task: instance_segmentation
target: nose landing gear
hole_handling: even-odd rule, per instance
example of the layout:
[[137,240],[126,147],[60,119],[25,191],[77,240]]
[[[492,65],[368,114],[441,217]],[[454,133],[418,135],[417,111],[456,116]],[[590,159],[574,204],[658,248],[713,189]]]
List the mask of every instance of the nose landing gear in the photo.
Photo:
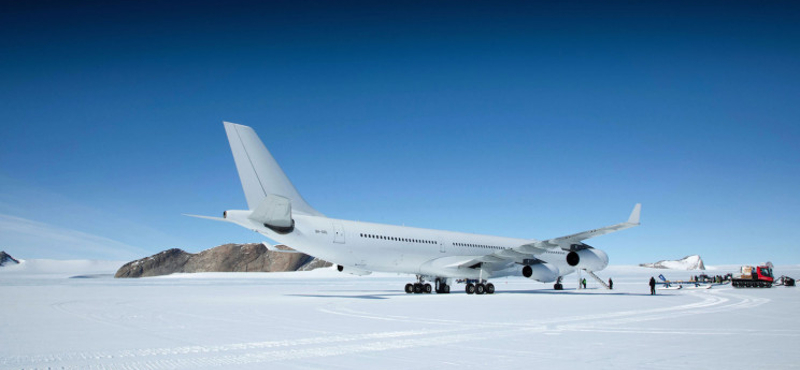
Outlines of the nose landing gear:
[[563,277],[559,276],[555,284],[554,285],[554,290],[563,290],[563,286],[561,282],[562,282],[562,278]]

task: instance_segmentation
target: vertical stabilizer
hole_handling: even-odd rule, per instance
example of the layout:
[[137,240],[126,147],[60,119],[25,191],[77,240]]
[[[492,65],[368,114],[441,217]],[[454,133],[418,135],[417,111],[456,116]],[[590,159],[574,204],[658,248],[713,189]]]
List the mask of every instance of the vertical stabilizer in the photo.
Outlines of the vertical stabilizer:
[[275,194],[290,200],[292,210],[298,213],[319,216],[324,216],[314,209],[302,198],[268,150],[251,127],[227,122],[223,122],[231,148],[247,202],[248,208],[252,210],[257,208],[268,194]]

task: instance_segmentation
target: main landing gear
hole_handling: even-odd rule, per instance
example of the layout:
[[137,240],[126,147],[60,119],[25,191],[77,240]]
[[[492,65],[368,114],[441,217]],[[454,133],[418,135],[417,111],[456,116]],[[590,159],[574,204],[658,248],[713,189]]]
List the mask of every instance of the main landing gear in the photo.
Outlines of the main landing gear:
[[431,293],[432,291],[432,287],[430,284],[426,283],[416,283],[412,284],[410,283],[405,285],[405,292],[410,294],[411,293],[419,294],[422,293]]
[[[409,283],[405,285],[405,292],[408,294],[416,294],[431,293],[434,291],[439,294],[449,294],[451,289],[447,278],[438,277],[434,279],[434,285],[425,282],[425,277],[417,274],[417,283]],[[469,280],[459,280],[456,282],[466,282],[466,286],[465,290],[467,294],[472,295],[495,294],[495,286],[491,283],[489,283],[484,280],[471,279]]]
[[450,287],[447,283],[447,279],[441,278],[436,278],[435,281],[436,293],[441,294],[449,294],[450,292]]
[[420,294],[425,293],[430,294],[434,290],[439,294],[445,294],[450,293],[450,287],[447,283],[447,278],[436,278],[434,282],[435,282],[435,288],[429,283],[424,283],[424,276],[417,275],[418,282],[414,283],[410,283],[405,285],[405,292],[408,294],[414,293],[415,294]]
[[484,282],[480,281],[468,281],[465,288],[466,293],[471,295],[472,294],[482,295],[483,294],[492,294],[495,292],[495,288],[492,283],[488,283],[484,284]]

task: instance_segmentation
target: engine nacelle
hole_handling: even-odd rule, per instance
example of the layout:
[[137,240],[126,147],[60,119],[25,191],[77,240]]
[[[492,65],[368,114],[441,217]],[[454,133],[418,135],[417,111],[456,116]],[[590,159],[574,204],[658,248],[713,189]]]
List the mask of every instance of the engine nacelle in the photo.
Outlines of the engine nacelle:
[[524,277],[539,281],[545,283],[554,281],[558,278],[559,274],[559,270],[557,267],[545,262],[541,262],[535,264],[525,265],[522,267],[521,272]]
[[590,271],[599,271],[605,268],[608,264],[608,257],[606,253],[600,250],[587,246],[585,249],[575,250],[569,252],[566,257],[566,261],[568,265],[577,269],[582,269]]
[[337,265],[336,267],[339,272],[342,272],[354,275],[362,276],[371,274],[372,272],[370,271],[359,269],[353,267],[349,267],[341,265]]

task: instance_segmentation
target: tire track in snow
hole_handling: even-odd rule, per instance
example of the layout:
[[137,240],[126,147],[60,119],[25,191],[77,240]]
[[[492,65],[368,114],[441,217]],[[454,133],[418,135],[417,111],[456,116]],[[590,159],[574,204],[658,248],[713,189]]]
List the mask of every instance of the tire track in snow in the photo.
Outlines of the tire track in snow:
[[554,325],[565,324],[583,321],[606,321],[618,318],[623,319],[644,316],[661,318],[673,315],[683,311],[696,310],[723,304],[729,301],[729,298],[712,296],[706,296],[699,302],[681,305],[642,310],[632,310],[611,312],[607,313],[561,317],[546,319],[538,319],[522,322],[480,322],[451,319],[430,319],[398,315],[389,315],[372,313],[345,308],[321,308],[317,311],[331,314],[361,318],[379,320],[448,325],[456,325],[473,328],[490,327],[502,328],[539,327],[543,325]]
[[530,332],[529,328],[512,332],[504,332],[489,336],[484,333],[458,334],[450,334],[430,336],[423,339],[414,338],[374,341],[364,343],[318,347],[302,349],[290,349],[252,353],[236,354],[221,356],[213,356],[194,358],[184,358],[143,361],[106,365],[99,365],[97,369],[151,369],[155,370],[206,367],[239,366],[258,363],[267,363],[336,356],[414,348],[430,345],[430,341],[439,345],[447,345],[470,341],[476,341],[490,339],[495,339],[506,336],[518,335],[523,331]]
[[210,353],[221,353],[233,351],[241,351],[287,347],[333,344],[369,340],[418,336],[435,334],[443,331],[420,330],[406,331],[382,332],[352,335],[340,335],[313,337],[293,340],[268,341],[211,346],[188,346],[160,348],[152,348],[116,351],[84,352],[75,352],[47,355],[4,358],[0,359],[0,364],[5,366],[10,365],[14,366],[25,363],[31,364],[54,363],[70,361],[137,358],[151,356],[167,356]]
[[[672,319],[680,317],[726,312],[741,309],[753,308],[767,303],[771,299],[761,298],[754,298],[722,291],[690,291],[690,295],[701,297],[705,300],[697,304],[684,305],[678,310],[667,309],[642,311],[640,315],[634,315],[627,317],[621,317],[593,323],[587,323],[561,326],[562,330],[606,332],[627,332],[623,330],[612,328],[616,326],[640,322]],[[683,329],[662,331],[658,333],[672,332],[676,334],[684,334],[693,333],[703,335],[716,335],[716,331],[694,331]],[[739,300],[730,304],[722,304],[732,299]],[[633,329],[630,333],[641,333]],[[731,335],[732,332],[725,332]],[[714,296],[706,296],[710,294]]]
[[[441,324],[446,325],[457,324],[465,328],[504,328],[508,329],[521,328],[538,328],[545,326],[550,332],[567,331],[586,331],[625,332],[612,327],[632,323],[670,319],[701,314],[709,314],[756,307],[771,301],[765,298],[756,298],[725,292],[705,291],[689,291],[689,295],[701,298],[701,301],[682,305],[641,310],[630,310],[596,314],[533,320],[524,322],[480,322],[419,318],[397,315],[383,315],[353,310],[348,308],[330,309],[318,309],[324,312],[339,315],[378,320],[404,321],[412,323]],[[717,335],[716,332],[697,332],[697,334]],[[728,304],[732,299],[737,301]],[[790,332],[784,335],[792,336]]]

